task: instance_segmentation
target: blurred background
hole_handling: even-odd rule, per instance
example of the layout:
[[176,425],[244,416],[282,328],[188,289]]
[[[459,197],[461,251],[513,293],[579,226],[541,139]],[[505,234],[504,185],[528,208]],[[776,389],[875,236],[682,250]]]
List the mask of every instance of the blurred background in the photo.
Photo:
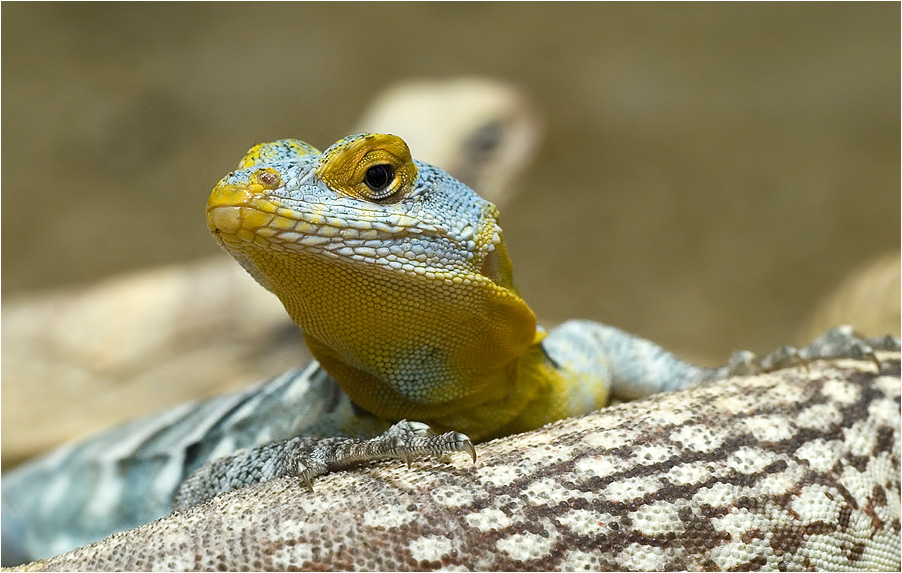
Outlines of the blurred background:
[[815,304],[855,266],[900,245],[900,6],[896,4],[439,4],[4,4],[2,10],[2,303],[51,288],[88,283],[109,275],[160,264],[196,260],[217,251],[202,222],[209,190],[255,142],[298,137],[322,149],[348,132],[376,93],[398,80],[474,75],[506,79],[525,91],[544,120],[543,138],[534,162],[518,180],[519,195],[503,210],[503,224],[520,291],[546,325],[577,317],[604,321],[652,339],[684,355],[717,362],[739,347],[763,352],[790,340]]

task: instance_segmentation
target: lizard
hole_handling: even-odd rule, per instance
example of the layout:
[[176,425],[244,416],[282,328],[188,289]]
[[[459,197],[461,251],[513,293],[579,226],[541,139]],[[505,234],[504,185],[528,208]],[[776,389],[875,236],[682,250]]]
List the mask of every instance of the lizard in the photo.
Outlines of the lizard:
[[[388,134],[363,134],[339,140],[323,153],[295,139],[254,146],[235,170],[220,181],[208,201],[207,224],[216,239],[263,285],[276,293],[302,330],[318,363],[243,393],[179,409],[131,426],[131,441],[111,434],[58,454],[54,463],[35,467],[49,475],[64,461],[91,459],[86,449],[128,454],[124,461],[139,471],[116,482],[109,500],[100,483],[90,508],[131,507],[128,503],[145,498],[158,505],[143,520],[171,501],[175,487],[190,470],[241,447],[265,447],[218,460],[188,477],[177,497],[179,508],[194,505],[223,490],[276,474],[251,471],[274,447],[261,444],[294,436],[375,435],[400,418],[414,418],[447,433],[426,450],[467,449],[468,439],[478,440],[530,430],[563,417],[584,414],[605,405],[611,394],[625,399],[697,385],[738,373],[772,370],[821,356],[873,356],[874,349],[898,349],[899,340],[890,337],[863,341],[841,328],[799,350],[784,347],[762,358],[740,351],[724,367],[704,368],[687,364],[652,343],[609,326],[572,320],[548,332],[536,325],[535,316],[516,291],[495,207],[439,169],[412,159],[404,140]],[[298,451],[290,441],[276,448],[284,467],[310,480],[328,467],[310,457],[307,440]],[[397,436],[390,430],[374,443],[395,445]],[[74,498],[70,511],[84,515]],[[142,455],[152,461],[139,468]],[[308,416],[314,403],[322,408]]]
[[244,488],[145,525],[19,570],[539,570],[543,571],[776,570],[899,571],[900,561],[900,354],[880,354],[881,372],[865,361],[830,361],[764,375],[739,377],[619,405],[483,444],[475,467],[464,457],[419,462],[412,468],[392,463],[323,477],[312,495],[302,482],[291,476]]
[[[65,288],[4,302],[2,361],[4,386],[2,463],[5,470],[64,442],[192,399],[239,389],[310,360],[300,334],[276,298],[258,285],[222,251],[211,257],[109,277],[85,287]],[[532,160],[541,126],[535,107],[523,91],[504,81],[467,76],[432,80],[406,80],[391,85],[373,99],[355,122],[354,131],[391,130],[417,149],[419,158],[442,168],[501,208],[516,198],[522,186],[511,184]],[[74,400],[91,407],[70,408]],[[177,375],[179,384],[168,383]]]
[[796,340],[805,340],[814,333],[822,332],[830,324],[850,324],[858,332],[865,334],[889,333],[899,336],[902,319],[899,293],[902,288],[902,251],[892,250],[870,259],[844,276],[841,281],[822,298],[800,328]]

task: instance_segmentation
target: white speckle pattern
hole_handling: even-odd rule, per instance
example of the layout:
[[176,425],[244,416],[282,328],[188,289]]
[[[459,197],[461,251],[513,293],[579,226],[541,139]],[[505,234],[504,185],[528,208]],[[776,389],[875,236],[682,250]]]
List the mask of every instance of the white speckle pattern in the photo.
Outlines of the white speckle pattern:
[[472,503],[474,499],[473,493],[468,491],[462,491],[458,488],[448,487],[439,487],[432,491],[432,498],[436,504],[447,507],[463,506]]
[[[556,423],[553,427],[483,444],[479,465],[426,463],[414,470],[381,468],[337,474],[318,481],[313,495],[298,480],[284,479],[246,488],[46,562],[49,569],[161,569],[167,566],[209,569],[286,569],[289,565],[312,569],[583,570],[807,570],[900,570],[899,415],[877,403],[898,401],[900,385],[880,391],[874,384],[873,365],[865,362],[851,372],[820,366],[821,371],[841,377],[859,389],[856,402],[835,401],[838,420],[821,428],[786,424],[794,433],[780,441],[757,440],[746,421],[757,416],[770,421],[824,404],[821,379],[787,374],[738,378],[692,390],[664,395]],[[669,423],[666,412],[676,408],[693,410],[692,426],[707,426],[720,435],[718,448],[697,450],[670,438],[702,435],[696,428],[680,435],[680,424]],[[563,441],[573,457],[554,461],[525,451]],[[747,409],[725,413],[721,406],[732,397],[751,397]],[[618,442],[597,436],[605,431],[621,437],[625,423],[633,427],[634,441]],[[786,404],[785,395],[807,396],[804,403]],[[606,447],[596,447],[583,438],[592,434]],[[663,459],[671,447],[676,447],[677,457]],[[853,393],[833,390],[841,398]]]
[[875,431],[874,423],[868,420],[862,420],[854,424],[848,428],[844,428],[844,440],[854,455],[865,456],[869,456],[874,449],[877,439],[877,435]]
[[620,427],[616,428],[606,429],[603,431],[593,432],[583,438],[585,444],[596,447],[608,449],[615,448],[625,443],[632,441],[636,438],[636,430],[631,428]]
[[490,482],[497,486],[505,486],[509,485],[520,477],[523,470],[529,471],[529,468],[515,468],[502,465],[496,465],[492,466],[485,466],[479,469],[482,482]]
[[757,449],[749,447],[744,447],[733,452],[726,461],[728,466],[740,473],[747,474],[753,473],[761,471],[764,467],[774,462],[776,458],[774,454],[762,455],[761,451]]
[[427,535],[416,538],[410,545],[409,549],[412,558],[417,561],[436,561],[441,559],[443,555],[447,555],[452,550],[453,546],[451,540],[445,537],[436,535]]
[[814,428],[822,430],[828,427],[832,424],[836,424],[841,419],[841,415],[835,405],[831,404],[816,404],[798,413],[794,421],[801,427],[810,428]]
[[399,507],[383,506],[377,506],[363,513],[363,524],[369,527],[385,527],[383,528],[398,527],[413,522],[419,515],[417,511]]
[[780,471],[776,471],[766,472],[764,476],[757,482],[756,495],[771,495],[778,496],[790,490],[794,484],[798,483],[804,479],[808,469],[796,463],[789,463],[787,468]]
[[814,439],[802,445],[797,451],[797,456],[803,460],[807,460],[811,469],[816,472],[823,473],[830,471],[835,465],[839,459],[841,450],[837,449],[841,442],[837,440],[830,440]]
[[534,480],[524,488],[523,493],[531,499],[535,499],[546,505],[555,505],[581,496],[581,492],[575,491],[565,487],[556,480],[549,478]]
[[689,462],[687,463],[680,463],[658,478],[660,478],[676,485],[693,484],[699,483],[706,480],[712,474],[712,464],[705,462]]
[[869,415],[874,418],[875,421],[883,422],[894,419],[894,417],[898,415],[899,409],[899,405],[898,401],[887,399],[879,399],[872,402],[868,407]]
[[571,530],[577,535],[582,535],[591,536],[603,531],[610,531],[609,524],[618,519],[612,515],[591,510],[579,509],[575,509],[566,513],[559,518],[560,523]]
[[813,484],[803,489],[791,503],[792,510],[798,514],[798,519],[805,525],[820,521],[827,523],[837,522],[839,518],[840,506],[840,500],[834,497],[834,494],[825,487],[819,484]]
[[636,463],[651,464],[661,463],[678,457],[680,453],[680,449],[676,446],[671,444],[647,444],[635,448],[633,452],[633,458]]
[[756,440],[776,442],[782,440],[788,439],[795,433],[795,426],[792,421],[783,416],[755,416],[745,420],[745,428],[752,434]]
[[560,571],[596,571],[600,570],[600,559],[597,554],[589,553],[576,549],[565,552],[560,563]]
[[679,442],[689,449],[702,452],[708,452],[713,450],[721,445],[725,437],[715,432],[710,428],[700,425],[683,425],[670,435],[672,441]]
[[489,531],[503,529],[511,525],[513,521],[502,511],[494,507],[483,509],[477,512],[466,515],[465,519],[470,526],[481,531]]
[[602,477],[609,476],[618,473],[631,466],[630,462],[621,458],[605,457],[587,457],[579,460],[576,464],[576,469],[582,473]]
[[825,382],[821,391],[827,398],[836,403],[841,404],[851,404],[860,398],[860,390],[854,385],[839,379],[830,379]]
[[549,525],[544,528],[542,533],[520,532],[499,539],[495,544],[496,548],[514,560],[526,561],[534,559],[540,559],[547,555],[558,537],[555,529]]
[[753,490],[749,487],[738,487],[732,484],[723,482],[711,484],[698,490],[692,498],[693,505],[702,505],[706,504],[714,507],[733,502],[740,497],[753,494]]
[[640,506],[631,516],[632,527],[646,535],[654,537],[665,537],[669,533],[680,533],[683,528],[679,515],[679,507],[687,507],[679,504],[652,503]]
[[638,497],[657,491],[660,487],[660,480],[656,477],[636,477],[618,480],[608,485],[605,491],[607,498],[612,501],[630,501]]
[[667,561],[667,557],[662,549],[658,547],[650,547],[637,544],[633,544],[626,547],[618,556],[623,565],[623,569],[635,571],[656,571],[663,570]]

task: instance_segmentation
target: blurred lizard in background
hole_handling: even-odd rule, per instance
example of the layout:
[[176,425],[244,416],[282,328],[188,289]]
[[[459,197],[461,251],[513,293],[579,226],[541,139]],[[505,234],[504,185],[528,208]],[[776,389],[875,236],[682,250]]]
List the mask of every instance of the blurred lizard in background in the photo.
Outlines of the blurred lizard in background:
[[838,286],[824,297],[800,330],[796,340],[800,343],[835,324],[849,324],[858,332],[866,336],[874,336],[880,333],[888,333],[899,336],[902,322],[902,312],[899,305],[902,300],[902,252],[897,250],[888,252],[866,262],[846,275]]

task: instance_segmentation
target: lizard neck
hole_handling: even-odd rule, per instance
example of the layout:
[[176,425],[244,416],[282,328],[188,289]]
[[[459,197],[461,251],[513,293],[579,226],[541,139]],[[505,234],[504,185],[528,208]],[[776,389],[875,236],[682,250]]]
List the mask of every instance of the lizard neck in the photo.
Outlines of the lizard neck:
[[293,278],[267,282],[304,333],[310,351],[358,405],[380,417],[390,419],[411,418],[457,429],[474,437],[487,435],[517,415],[531,398],[534,376],[523,377],[523,372],[532,373],[538,355],[532,350],[545,335],[537,331],[535,315],[514,290],[475,273],[465,281],[436,281],[413,273],[400,275],[374,267],[304,256],[283,256],[270,260],[267,275]]

